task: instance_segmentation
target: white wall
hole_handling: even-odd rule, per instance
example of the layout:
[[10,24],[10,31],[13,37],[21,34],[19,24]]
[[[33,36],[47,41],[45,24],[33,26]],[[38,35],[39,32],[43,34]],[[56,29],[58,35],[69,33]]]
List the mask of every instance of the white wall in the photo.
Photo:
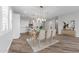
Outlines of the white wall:
[[21,18],[20,25],[20,33],[24,33],[27,32],[27,28],[29,23],[29,20],[26,18]]
[[13,13],[12,16],[12,29],[13,35],[13,39],[19,38],[20,36],[20,15],[15,13]]

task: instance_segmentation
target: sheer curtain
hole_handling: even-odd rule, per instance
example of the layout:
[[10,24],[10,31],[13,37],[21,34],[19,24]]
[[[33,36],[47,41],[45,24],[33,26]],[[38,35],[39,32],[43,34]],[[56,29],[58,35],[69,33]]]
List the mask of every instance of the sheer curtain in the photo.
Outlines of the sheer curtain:
[[2,31],[7,31],[8,29],[8,7],[6,6],[2,6]]
[[8,31],[12,29],[12,9],[11,11],[10,7],[6,6],[2,6],[2,32]]

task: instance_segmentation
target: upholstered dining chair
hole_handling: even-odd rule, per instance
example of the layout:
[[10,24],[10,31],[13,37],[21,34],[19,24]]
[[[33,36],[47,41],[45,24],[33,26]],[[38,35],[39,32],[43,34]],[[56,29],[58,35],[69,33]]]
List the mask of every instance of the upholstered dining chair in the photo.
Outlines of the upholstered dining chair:
[[38,38],[37,38],[39,42],[39,46],[42,39],[43,41],[45,38],[45,30],[40,30],[40,32]]

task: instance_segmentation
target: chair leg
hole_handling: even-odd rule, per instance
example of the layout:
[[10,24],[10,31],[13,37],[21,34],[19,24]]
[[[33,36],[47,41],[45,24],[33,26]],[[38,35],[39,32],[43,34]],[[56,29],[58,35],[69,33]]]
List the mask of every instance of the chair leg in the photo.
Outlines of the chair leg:
[[40,40],[38,40],[39,43],[38,44],[40,48]]
[[47,31],[45,31],[45,40],[47,44]]
[[51,31],[51,39],[53,39],[53,31]]

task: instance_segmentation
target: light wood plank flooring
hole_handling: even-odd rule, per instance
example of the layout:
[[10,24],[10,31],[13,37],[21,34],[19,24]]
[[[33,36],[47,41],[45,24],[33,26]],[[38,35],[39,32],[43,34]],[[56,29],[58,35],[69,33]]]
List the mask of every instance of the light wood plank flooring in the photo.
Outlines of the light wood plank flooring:
[[[38,52],[39,53],[78,53],[79,51],[79,38],[77,38],[69,36],[58,35],[57,37],[56,35],[56,39],[61,39],[62,41],[54,45],[50,46],[49,47]],[[26,41],[27,36],[26,32],[25,34],[21,34],[21,37],[18,39],[14,39],[10,47],[8,52],[11,53],[32,53],[33,52],[31,48]]]

